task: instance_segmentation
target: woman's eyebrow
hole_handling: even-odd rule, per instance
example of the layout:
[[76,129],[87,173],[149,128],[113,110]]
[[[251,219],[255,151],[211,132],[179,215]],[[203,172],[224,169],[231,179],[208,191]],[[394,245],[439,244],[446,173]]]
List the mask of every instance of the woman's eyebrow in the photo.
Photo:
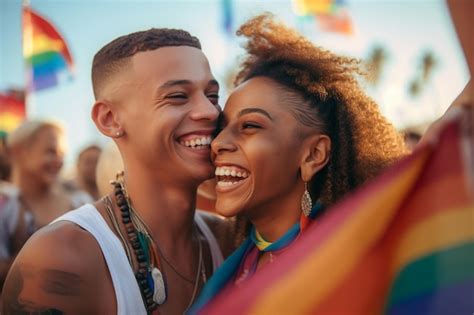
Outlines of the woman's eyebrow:
[[273,121],[273,119],[270,114],[266,111],[260,108],[245,108],[238,113],[237,117],[240,117],[247,114],[252,113],[259,113],[264,115],[269,118],[269,119]]

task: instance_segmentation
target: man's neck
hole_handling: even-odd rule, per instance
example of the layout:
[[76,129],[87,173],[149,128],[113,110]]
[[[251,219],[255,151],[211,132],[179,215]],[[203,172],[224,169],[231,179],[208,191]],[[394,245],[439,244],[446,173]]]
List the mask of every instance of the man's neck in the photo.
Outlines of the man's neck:
[[126,174],[125,179],[126,188],[133,207],[145,222],[150,230],[151,235],[159,245],[165,252],[169,252],[174,245],[185,244],[189,244],[189,240],[192,238],[195,207],[196,186],[187,188],[176,185],[165,184],[160,180],[151,176],[146,171],[142,174],[136,170]]

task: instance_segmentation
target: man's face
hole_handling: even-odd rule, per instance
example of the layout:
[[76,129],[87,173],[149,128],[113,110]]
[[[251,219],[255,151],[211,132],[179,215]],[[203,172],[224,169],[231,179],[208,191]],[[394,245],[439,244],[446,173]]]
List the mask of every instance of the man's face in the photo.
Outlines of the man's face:
[[52,185],[57,179],[60,171],[63,165],[64,153],[65,150],[62,136],[56,129],[50,128],[44,128],[38,131],[31,143],[25,144],[21,149],[19,156],[16,157],[21,166],[29,175],[31,179],[42,185]]
[[125,163],[138,163],[151,172],[155,172],[162,181],[175,183],[179,181],[185,184],[198,183],[213,176],[213,167],[210,161],[210,145],[220,110],[218,103],[219,86],[213,77],[206,56],[198,49],[185,46],[160,48],[156,50],[137,53],[132,58],[132,63],[116,85],[114,95],[118,95],[118,118],[125,133],[122,148]]

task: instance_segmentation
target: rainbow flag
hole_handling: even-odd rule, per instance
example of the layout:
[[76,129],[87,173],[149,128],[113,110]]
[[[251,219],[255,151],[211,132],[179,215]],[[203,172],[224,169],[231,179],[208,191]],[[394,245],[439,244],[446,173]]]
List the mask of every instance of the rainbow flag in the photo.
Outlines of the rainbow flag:
[[338,1],[332,0],[293,0],[292,5],[294,13],[301,16],[319,14],[327,14],[334,13],[338,8]]
[[342,10],[335,14],[318,14],[316,17],[319,27],[322,31],[338,33],[348,35],[352,35],[354,32],[352,21],[347,10]]
[[233,1],[231,0],[223,0],[221,1],[222,11],[222,22],[223,28],[226,34],[232,36],[234,31],[234,18]]
[[474,310],[474,193],[473,188],[474,166],[474,111],[471,107],[459,115],[441,131],[437,143],[426,144],[334,207],[308,229],[295,244],[276,261],[260,271],[247,283],[223,292],[200,313],[205,314],[352,314],[472,314]]
[[72,76],[74,66],[71,54],[64,39],[50,22],[35,12],[29,6],[23,6],[23,53],[27,67],[28,87],[28,91],[45,89],[54,86],[58,84],[60,75],[66,73]]
[[25,105],[24,101],[19,100],[13,96],[2,94],[0,94],[0,138],[4,137],[7,134],[13,130],[25,119],[26,115]]
[[354,28],[344,0],[293,0],[292,3],[294,13],[299,16],[314,16],[316,19],[320,29],[326,32],[333,32],[348,35],[353,34]]

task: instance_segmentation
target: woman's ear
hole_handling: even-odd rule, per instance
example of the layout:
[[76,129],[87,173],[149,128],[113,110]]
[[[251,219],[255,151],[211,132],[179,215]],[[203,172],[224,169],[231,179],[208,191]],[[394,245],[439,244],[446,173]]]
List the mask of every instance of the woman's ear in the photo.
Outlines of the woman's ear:
[[311,136],[304,140],[303,145],[303,153],[301,162],[300,166],[301,170],[301,174],[303,181],[308,182],[319,171],[328,163],[331,149],[331,139],[327,135],[321,134]]
[[92,109],[91,115],[94,122],[100,132],[109,137],[116,138],[120,137],[125,133],[119,121],[117,113],[112,106],[112,105],[107,102],[103,101],[96,101]]

